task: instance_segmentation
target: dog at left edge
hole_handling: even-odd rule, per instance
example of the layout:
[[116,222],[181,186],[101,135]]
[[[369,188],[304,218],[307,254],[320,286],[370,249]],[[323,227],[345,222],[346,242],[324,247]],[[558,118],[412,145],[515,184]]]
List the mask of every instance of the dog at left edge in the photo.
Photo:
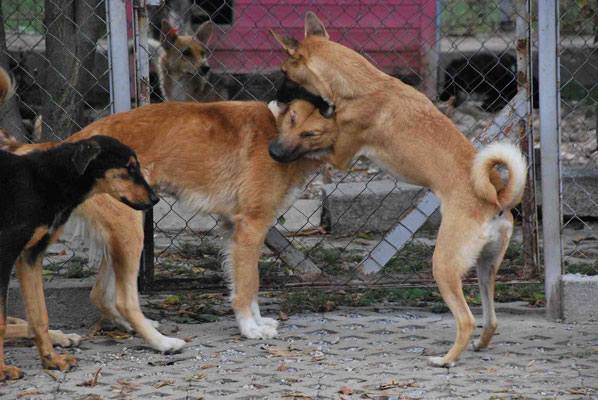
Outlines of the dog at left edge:
[[[76,365],[76,359],[68,353],[60,354],[54,351],[52,341],[48,331],[48,318],[43,289],[42,262],[47,247],[59,237],[63,226],[74,209],[88,198],[96,194],[107,194],[137,210],[147,210],[160,201],[143,177],[136,154],[131,149],[115,139],[105,136],[96,136],[74,143],[66,143],[44,151],[36,151],[23,155],[16,155],[0,150],[0,380],[21,378],[23,374],[19,368],[5,364],[4,353],[4,339],[7,334],[6,303],[10,277],[14,264],[31,330],[44,368],[51,369],[67,370]],[[0,99],[3,103],[14,92],[12,81],[6,71],[0,69]]]

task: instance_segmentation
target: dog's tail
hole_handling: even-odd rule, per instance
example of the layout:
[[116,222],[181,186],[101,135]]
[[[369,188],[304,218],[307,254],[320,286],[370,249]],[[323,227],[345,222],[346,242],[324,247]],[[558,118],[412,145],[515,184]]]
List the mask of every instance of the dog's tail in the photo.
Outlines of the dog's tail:
[[0,104],[2,104],[12,97],[14,95],[15,89],[14,81],[9,74],[5,69],[0,67]]
[[[488,145],[479,151],[474,160],[471,173],[474,191],[479,197],[497,205],[501,209],[510,209],[517,205],[521,200],[524,190],[527,177],[527,164],[519,148],[512,143],[498,142]],[[493,184],[491,179],[494,169],[497,165],[503,165],[507,168],[509,176],[508,180],[504,186],[498,187]]]

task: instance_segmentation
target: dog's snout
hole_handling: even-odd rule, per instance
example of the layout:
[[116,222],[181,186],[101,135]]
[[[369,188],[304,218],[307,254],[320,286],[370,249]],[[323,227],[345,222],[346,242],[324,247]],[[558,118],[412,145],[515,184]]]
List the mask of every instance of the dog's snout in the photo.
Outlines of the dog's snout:
[[211,67],[208,65],[202,65],[200,68],[200,73],[203,75],[207,74],[210,70]]
[[269,148],[269,153],[271,157],[275,160],[279,162],[284,162],[285,156],[286,153],[284,148],[280,143],[278,140],[275,140],[270,143]]
[[160,199],[154,191],[150,189],[149,195],[149,199],[151,203],[152,206],[156,205],[160,200]]

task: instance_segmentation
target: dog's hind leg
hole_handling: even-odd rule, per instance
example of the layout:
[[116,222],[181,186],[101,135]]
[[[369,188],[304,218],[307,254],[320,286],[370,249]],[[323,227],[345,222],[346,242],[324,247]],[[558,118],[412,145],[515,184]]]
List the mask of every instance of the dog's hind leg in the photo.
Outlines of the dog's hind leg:
[[270,318],[261,317],[257,300],[259,288],[259,275],[258,264],[266,234],[271,222],[270,214],[265,217],[256,217],[245,215],[238,215],[234,222],[235,226],[230,251],[227,262],[232,283],[232,291],[231,296],[232,304],[242,335],[248,338],[271,338],[277,334],[277,321]]
[[453,366],[467,346],[475,326],[475,320],[468,306],[463,293],[461,278],[474,263],[486,240],[478,222],[468,220],[458,213],[447,211],[443,214],[443,220],[439,232],[433,259],[433,274],[441,295],[455,318],[456,328],[456,338],[453,346],[444,357],[429,357],[430,365],[441,367],[448,367]]
[[76,360],[71,354],[59,354],[54,351],[48,331],[48,317],[43,286],[42,263],[42,256],[38,257],[32,265],[24,262],[24,257],[19,258],[17,264],[17,273],[29,323],[34,334],[34,338],[39,352],[43,367],[47,369],[52,369],[67,370],[76,365]]
[[482,333],[479,339],[473,343],[473,349],[477,351],[487,347],[497,328],[497,321],[494,306],[495,284],[496,274],[500,266],[509,244],[512,231],[512,224],[513,218],[511,213],[507,212],[504,216],[496,218],[489,223],[491,229],[495,229],[497,237],[486,244],[483,249],[478,259],[477,266],[477,270],[483,311],[484,325]]

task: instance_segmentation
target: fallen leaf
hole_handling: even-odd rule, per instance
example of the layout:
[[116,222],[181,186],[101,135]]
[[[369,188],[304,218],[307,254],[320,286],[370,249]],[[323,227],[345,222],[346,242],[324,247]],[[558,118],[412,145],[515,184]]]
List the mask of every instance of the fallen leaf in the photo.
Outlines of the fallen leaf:
[[386,390],[394,388],[405,388],[418,387],[418,385],[413,381],[402,383],[393,380],[387,384],[380,385],[377,390]]
[[312,397],[304,393],[300,392],[287,392],[281,397],[284,399],[293,399],[291,400],[300,399],[312,399]]
[[568,389],[568,391],[569,393],[575,395],[588,395],[593,391],[591,388],[577,387],[578,388],[574,388]]
[[199,381],[203,380],[206,376],[206,374],[202,373],[197,373],[193,375],[192,375],[187,378],[188,381]]
[[77,384],[77,386],[80,386],[93,387],[97,385],[102,368],[100,367],[95,373],[93,377],[92,378],[81,383]]
[[283,321],[287,321],[289,318],[288,314],[287,314],[282,311],[280,311],[278,317],[279,320]]
[[36,389],[30,389],[18,393],[16,394],[16,398],[19,399],[25,397],[33,396],[42,394],[43,393]]
[[168,380],[164,380],[160,381],[153,385],[153,387],[157,389],[161,388],[165,386],[173,385],[175,382],[175,380],[170,379]]
[[205,364],[201,366],[200,369],[206,369],[215,368],[219,366],[215,364],[214,364]]
[[274,357],[292,357],[293,353],[287,349],[283,349],[275,347],[265,347],[261,347],[268,352],[268,353]]
[[345,386],[344,386],[339,389],[338,393],[345,395],[351,395],[353,393],[353,389],[349,387]]
[[139,385],[138,384],[126,381],[124,379],[121,379],[117,380],[116,384],[111,387],[113,391],[123,393],[125,394],[139,389]]
[[278,371],[283,372],[288,370],[288,365],[283,362],[281,362],[276,369]]
[[172,306],[177,305],[181,303],[181,300],[179,296],[177,295],[170,295],[166,297],[162,303],[163,305],[168,306]]
[[132,336],[128,333],[123,331],[115,330],[113,331],[106,331],[105,334],[111,338],[115,340],[125,340],[130,338]]

